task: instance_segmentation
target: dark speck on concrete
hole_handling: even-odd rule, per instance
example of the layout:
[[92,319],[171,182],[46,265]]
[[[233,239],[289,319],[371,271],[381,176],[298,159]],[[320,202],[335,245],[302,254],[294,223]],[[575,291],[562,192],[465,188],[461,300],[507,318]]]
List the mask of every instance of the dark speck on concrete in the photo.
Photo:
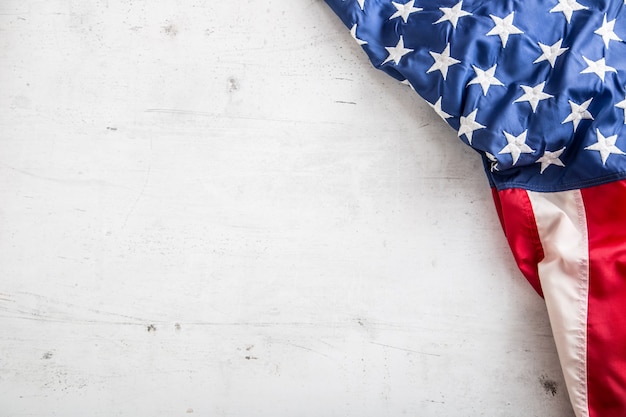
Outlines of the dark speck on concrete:
[[157,329],[155,325],[153,324],[149,324],[147,327],[147,331],[150,332],[155,332]]
[[549,378],[545,375],[542,375],[539,379],[540,382],[546,394],[551,394],[552,396],[556,396],[558,388],[558,383],[555,381]]
[[258,358],[254,356],[245,356],[245,359],[248,360],[257,360]]
[[52,358],[53,357],[53,353],[51,352],[47,352],[42,355],[42,359],[48,360]]
[[233,77],[228,78],[229,92],[231,92],[231,93],[236,91],[239,90],[239,83],[237,79]]
[[174,327],[176,332],[180,332],[182,328],[180,323],[175,323]]

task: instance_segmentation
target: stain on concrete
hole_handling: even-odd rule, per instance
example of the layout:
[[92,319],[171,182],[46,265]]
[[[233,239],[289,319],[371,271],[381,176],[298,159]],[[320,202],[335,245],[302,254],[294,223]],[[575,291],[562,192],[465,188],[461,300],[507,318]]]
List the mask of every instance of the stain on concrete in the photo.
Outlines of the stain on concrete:
[[228,89],[230,93],[232,93],[238,91],[240,87],[240,85],[238,81],[235,77],[230,77],[228,80]]
[[176,25],[172,23],[168,22],[166,26],[163,26],[163,32],[167,35],[171,37],[176,37],[179,32],[179,31]]
[[542,375],[539,379],[540,382],[546,394],[550,394],[555,397],[558,391],[558,383],[555,381],[549,378],[545,375]]

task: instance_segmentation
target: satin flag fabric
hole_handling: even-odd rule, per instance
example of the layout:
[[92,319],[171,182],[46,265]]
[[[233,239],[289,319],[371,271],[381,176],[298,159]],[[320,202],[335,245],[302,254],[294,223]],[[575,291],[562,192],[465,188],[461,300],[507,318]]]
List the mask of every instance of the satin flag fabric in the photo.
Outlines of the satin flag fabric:
[[504,232],[522,273],[545,300],[572,406],[577,417],[625,417],[626,413],[626,88],[626,0],[497,0],[487,1],[375,0],[326,0],[376,67],[415,89],[454,130],[461,141],[475,149],[482,158]]

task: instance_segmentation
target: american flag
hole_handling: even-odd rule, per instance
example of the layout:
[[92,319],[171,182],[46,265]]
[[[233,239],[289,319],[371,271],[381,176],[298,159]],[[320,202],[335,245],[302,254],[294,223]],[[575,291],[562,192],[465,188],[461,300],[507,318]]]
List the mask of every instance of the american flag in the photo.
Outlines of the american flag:
[[458,138],[481,154],[498,213],[518,265],[536,291],[545,299],[573,410],[578,417],[626,417],[626,127],[626,0],[431,1],[427,0],[326,0],[376,67],[413,88],[457,132]]

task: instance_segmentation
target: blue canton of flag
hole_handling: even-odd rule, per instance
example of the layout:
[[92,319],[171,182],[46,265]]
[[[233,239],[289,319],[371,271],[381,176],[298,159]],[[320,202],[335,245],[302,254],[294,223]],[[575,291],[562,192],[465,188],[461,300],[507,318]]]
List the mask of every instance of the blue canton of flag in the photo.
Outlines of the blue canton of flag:
[[336,0],[327,2],[342,19],[375,66],[397,79],[408,83],[457,131],[460,138],[483,155],[493,185],[500,189],[518,187],[538,191],[559,191],[600,184],[626,177],[626,136],[623,127],[626,122],[626,43],[626,15],[623,2],[589,1],[583,4],[574,0],[532,1],[449,2],[417,1],[400,2],[373,0]]

